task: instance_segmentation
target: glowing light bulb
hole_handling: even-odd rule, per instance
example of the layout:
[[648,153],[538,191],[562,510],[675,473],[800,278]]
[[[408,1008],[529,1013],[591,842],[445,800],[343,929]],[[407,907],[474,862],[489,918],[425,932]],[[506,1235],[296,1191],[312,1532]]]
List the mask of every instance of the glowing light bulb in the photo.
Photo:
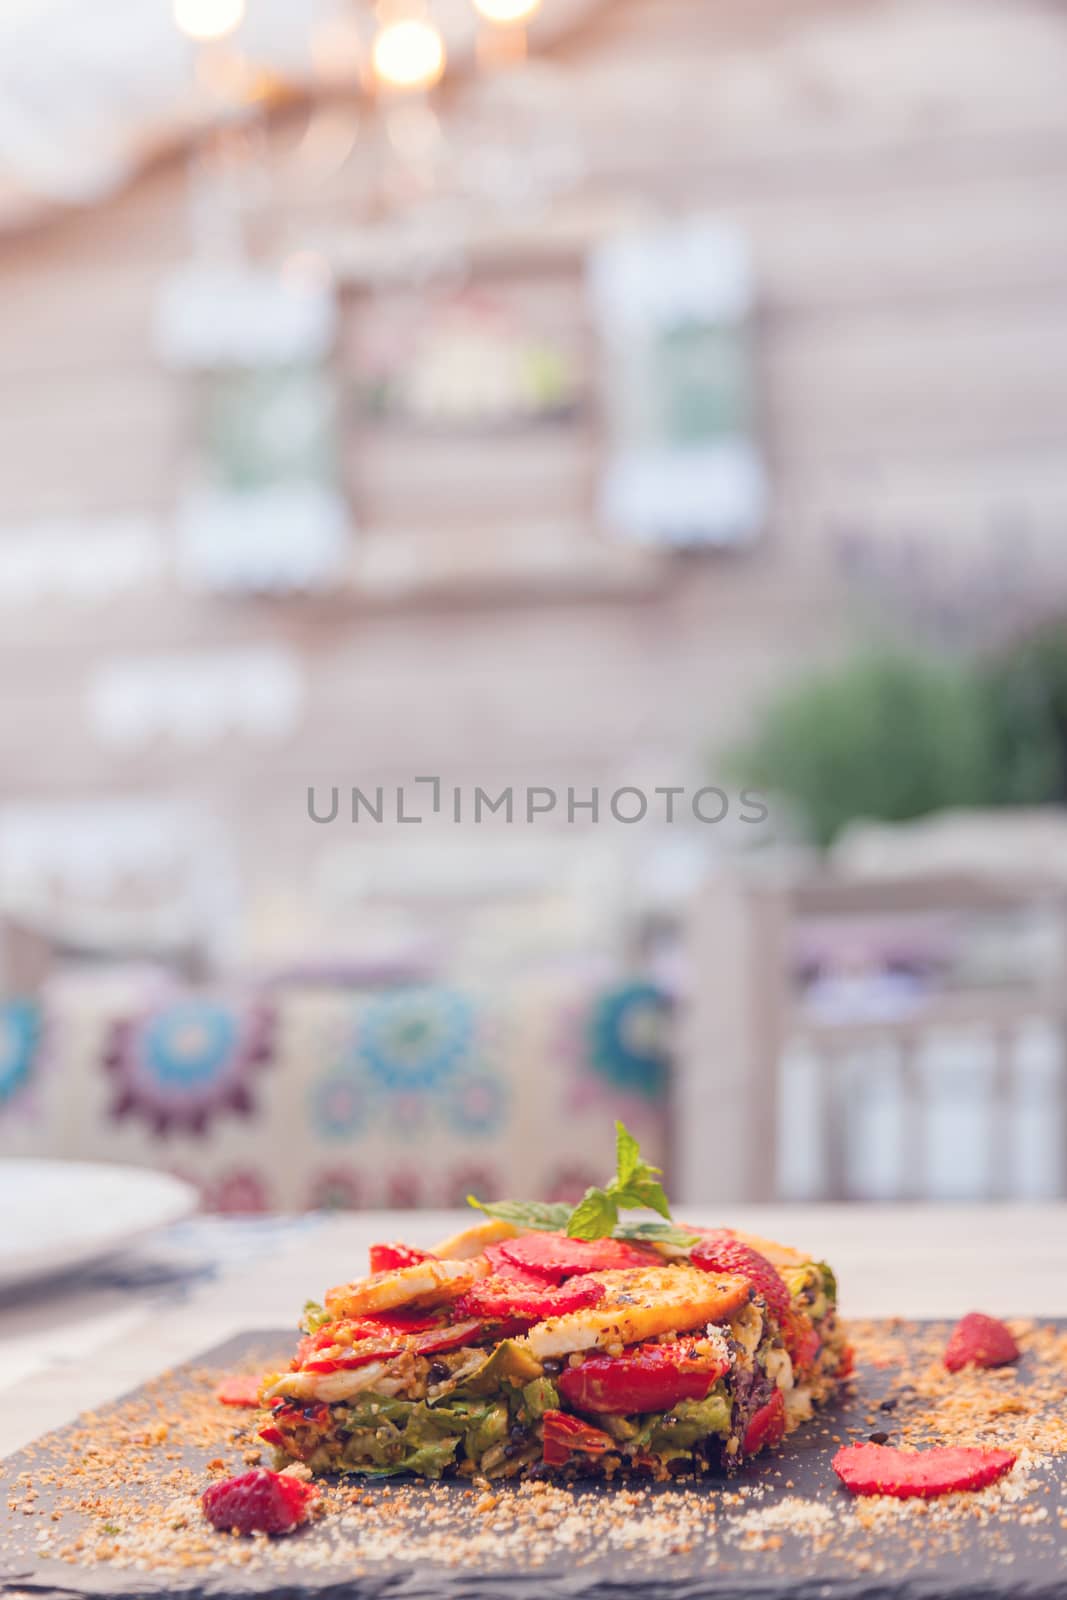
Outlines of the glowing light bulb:
[[205,42],[222,39],[240,26],[245,14],[245,0],[173,0],[173,16],[176,25],[183,34],[196,41]]
[[445,69],[446,57],[444,41],[440,32],[431,22],[418,18],[408,18],[387,23],[378,32],[373,45],[373,65],[376,76],[385,84],[398,89],[427,89],[440,81]]
[[473,0],[474,7],[487,21],[500,24],[513,24],[525,22],[539,9],[542,0]]

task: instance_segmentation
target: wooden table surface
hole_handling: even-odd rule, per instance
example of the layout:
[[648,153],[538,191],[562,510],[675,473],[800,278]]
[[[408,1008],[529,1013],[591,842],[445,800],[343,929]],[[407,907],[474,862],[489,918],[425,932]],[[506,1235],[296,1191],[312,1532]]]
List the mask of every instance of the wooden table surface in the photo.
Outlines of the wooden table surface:
[[[129,1255],[79,1276],[0,1298],[0,1456],[241,1330],[293,1327],[307,1298],[320,1298],[326,1287],[365,1272],[369,1243],[396,1237],[427,1245],[463,1224],[458,1213],[382,1213],[257,1220],[200,1219],[164,1233]],[[835,1266],[844,1316],[956,1317],[973,1308],[1001,1315],[1067,1317],[1067,1204],[1030,1206],[956,1207],[767,1206],[734,1208],[713,1218],[693,1211],[690,1220],[724,1223],[801,1246]]]

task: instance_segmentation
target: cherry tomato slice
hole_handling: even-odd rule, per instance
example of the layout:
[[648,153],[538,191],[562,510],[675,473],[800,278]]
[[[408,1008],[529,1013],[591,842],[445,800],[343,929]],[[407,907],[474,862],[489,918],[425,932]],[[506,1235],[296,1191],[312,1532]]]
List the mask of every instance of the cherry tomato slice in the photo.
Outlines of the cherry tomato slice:
[[455,1314],[487,1320],[522,1320],[531,1322],[592,1306],[600,1302],[606,1294],[604,1286],[590,1278],[573,1278],[564,1285],[554,1286],[529,1274],[525,1277],[490,1277],[477,1282],[456,1303]]
[[416,1339],[414,1349],[417,1354],[427,1356],[438,1354],[453,1350],[472,1343],[478,1335],[483,1332],[484,1324],[481,1319],[472,1319],[437,1331],[424,1334]]
[[615,1442],[609,1435],[584,1423],[580,1419],[556,1410],[547,1410],[543,1416],[543,1461],[550,1465],[563,1465],[573,1453],[601,1455],[616,1447]]
[[727,1370],[728,1361],[708,1351],[698,1351],[691,1341],[666,1345],[650,1344],[634,1347],[618,1356],[590,1356],[579,1365],[565,1368],[556,1382],[560,1393],[575,1409],[588,1412],[620,1415],[668,1410],[682,1400],[706,1398],[718,1378]]
[[786,1416],[783,1396],[781,1390],[775,1389],[771,1399],[752,1416],[747,1425],[742,1442],[742,1454],[749,1455],[756,1453],[763,1448],[779,1444],[785,1435]]
[[610,1239],[584,1240],[571,1238],[559,1233],[539,1232],[504,1241],[491,1249],[513,1266],[557,1285],[575,1275],[597,1271],[642,1268],[663,1263],[657,1253],[621,1240]]
[[216,1389],[215,1398],[222,1404],[233,1407],[254,1408],[259,1406],[259,1393],[263,1383],[263,1376],[234,1375],[223,1378]]
[[398,1242],[372,1244],[369,1253],[370,1274],[375,1274],[414,1265],[431,1257],[431,1252]]

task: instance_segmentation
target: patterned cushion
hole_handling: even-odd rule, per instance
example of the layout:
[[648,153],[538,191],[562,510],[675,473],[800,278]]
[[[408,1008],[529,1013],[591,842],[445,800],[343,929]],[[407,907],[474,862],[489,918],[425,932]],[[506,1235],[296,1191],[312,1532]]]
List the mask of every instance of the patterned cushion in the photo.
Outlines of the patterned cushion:
[[7,1150],[149,1164],[174,1171],[199,1186],[206,1209],[237,1211],[462,1206],[468,1193],[573,1198],[613,1168],[613,1119],[620,1116],[638,1135],[650,1159],[666,1165],[669,1103],[668,1009],[664,994],[646,981],[603,987],[580,977],[558,976],[486,990],[438,985],[357,994],[309,989],[286,990],[268,1000],[258,995],[182,993],[145,1005],[105,990],[65,997],[48,1023],[55,1040],[31,1127],[13,1113],[35,1068],[42,1028],[36,1006],[12,1001],[0,1011],[0,1153]]

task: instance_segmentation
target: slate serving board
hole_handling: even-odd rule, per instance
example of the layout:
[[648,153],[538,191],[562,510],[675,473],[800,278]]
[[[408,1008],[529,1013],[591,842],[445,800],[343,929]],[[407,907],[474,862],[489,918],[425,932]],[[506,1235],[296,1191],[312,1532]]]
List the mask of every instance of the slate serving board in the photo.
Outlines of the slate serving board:
[[[46,1482],[70,1460],[74,1427],[59,1431],[3,1464],[4,1501],[10,1503],[22,1473],[30,1473],[37,1495],[32,1516],[6,1511],[0,1543],[0,1596],[165,1600],[165,1596],[219,1600],[656,1600],[786,1600],[1063,1600],[1067,1592],[1067,1454],[1049,1458],[1029,1474],[1026,1496],[984,1519],[949,1517],[939,1504],[920,1520],[883,1501],[856,1502],[838,1484],[829,1463],[839,1443],[870,1436],[873,1408],[900,1392],[900,1370],[859,1365],[852,1385],[813,1423],[790,1436],[781,1450],[751,1463],[739,1477],[644,1487],[626,1504],[618,1487],[578,1483],[552,1504],[556,1529],[535,1566],[523,1557],[523,1532],[495,1546],[492,1518],[477,1517],[468,1485],[358,1480],[368,1499],[284,1539],[258,1547],[255,1561],[243,1567],[230,1557],[242,1542],[218,1536],[218,1558],[191,1570],[142,1570],[105,1563],[81,1565],[39,1553],[40,1528],[55,1551],[85,1530],[85,1513],[70,1508],[70,1484]],[[243,1334],[173,1375],[171,1394],[197,1391],[201,1408],[213,1375],[268,1366],[293,1348],[291,1333]],[[219,1408],[219,1450],[231,1471],[246,1471],[236,1433],[248,1416]],[[366,1554],[367,1531],[402,1507],[397,1548]],[[210,1449],[178,1442],[181,1464],[208,1484]],[[643,1537],[663,1513],[687,1523],[691,1532],[673,1542]],[[149,1392],[140,1390],[98,1413],[104,1423],[143,1404]],[[1034,1381],[1025,1355],[1012,1381],[1021,1396]],[[160,1518],[160,1496],[144,1488],[143,1518]],[[908,1401],[904,1394],[898,1411],[880,1413],[875,1426],[893,1430]],[[477,1551],[455,1562],[456,1542],[477,1538]],[[940,1325],[912,1325],[911,1338],[940,1336]],[[858,1513],[872,1505],[890,1514],[863,1521]],[[605,1517],[624,1528],[606,1540]],[[514,1488],[496,1487],[504,1507]],[[434,1554],[439,1545],[451,1551],[444,1562]]]

